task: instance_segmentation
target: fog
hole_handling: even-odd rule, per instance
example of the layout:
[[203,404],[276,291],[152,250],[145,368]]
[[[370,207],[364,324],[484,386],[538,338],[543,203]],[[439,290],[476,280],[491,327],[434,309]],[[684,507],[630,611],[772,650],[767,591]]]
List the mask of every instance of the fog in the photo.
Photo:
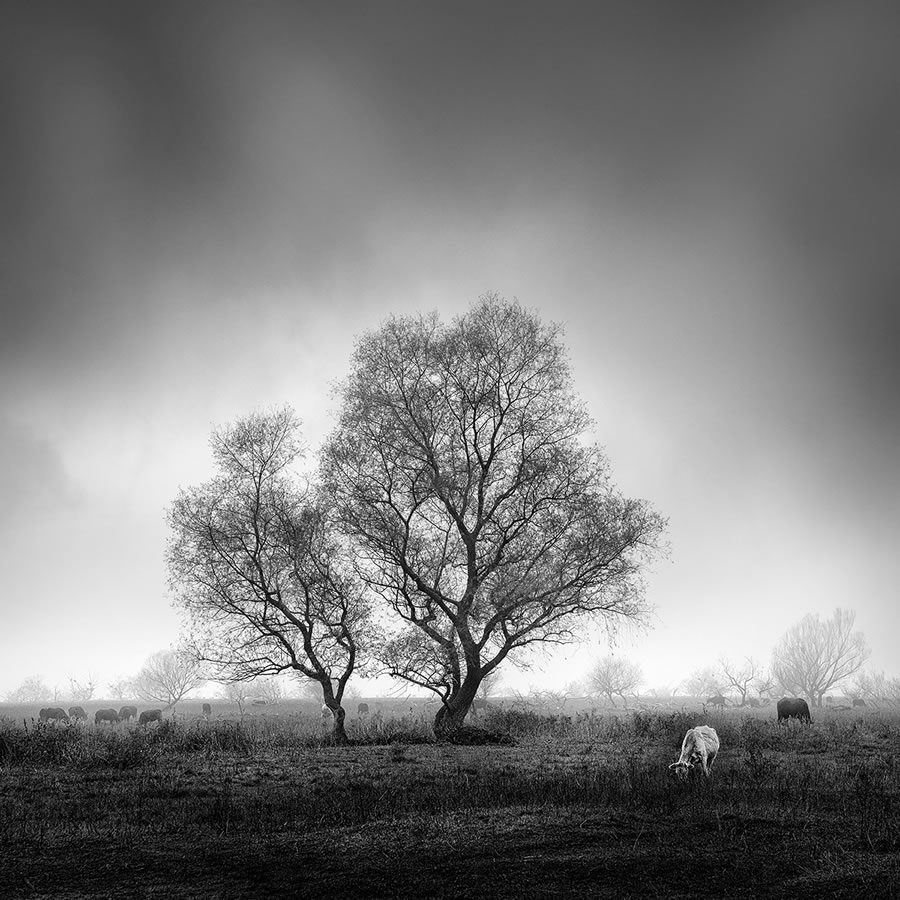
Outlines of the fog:
[[[8,8],[0,39],[0,100],[6,125],[0,215],[0,697],[34,674],[62,687],[90,672],[103,682],[134,673],[146,656],[177,641],[180,625],[166,586],[165,509],[179,489],[210,476],[209,430],[255,409],[291,403],[313,451],[332,427],[332,384],[346,373],[354,339],[393,313],[437,310],[448,320],[491,289],[564,324],[577,389],[588,405],[620,488],[668,515],[671,554],[646,574],[653,628],[619,633],[613,651],[641,664],[648,686],[680,684],[694,670],[722,657],[768,659],[779,636],[807,613],[852,608],[872,650],[869,668],[898,675],[900,507],[898,385],[900,162],[898,8],[887,4],[621,5],[343,5],[338,9],[276,4],[31,3]],[[577,680],[611,647],[600,629],[578,647],[537,654],[526,670],[504,665],[509,689]]]

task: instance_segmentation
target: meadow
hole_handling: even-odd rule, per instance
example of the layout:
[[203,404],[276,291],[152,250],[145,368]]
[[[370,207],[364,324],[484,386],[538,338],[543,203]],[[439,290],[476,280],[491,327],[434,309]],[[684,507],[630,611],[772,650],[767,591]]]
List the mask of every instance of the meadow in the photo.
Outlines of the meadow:
[[[229,708],[206,720],[187,703],[179,715],[148,727],[43,724],[27,708],[0,708],[0,897],[539,897],[900,897],[900,713],[884,711],[815,714],[813,726],[774,723],[774,709],[744,711],[657,710],[554,716],[498,709],[480,722],[494,743],[479,745],[437,743],[422,711],[350,722],[351,746],[330,746],[313,708],[241,717]],[[711,779],[696,776],[681,784],[668,774],[686,729],[703,721],[716,727],[723,745]]]

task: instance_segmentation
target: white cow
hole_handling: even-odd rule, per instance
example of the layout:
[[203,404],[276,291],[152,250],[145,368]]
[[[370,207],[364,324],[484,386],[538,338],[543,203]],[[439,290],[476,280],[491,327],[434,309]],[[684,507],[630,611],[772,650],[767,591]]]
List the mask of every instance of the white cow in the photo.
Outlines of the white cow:
[[698,759],[701,763],[704,774],[708,777],[711,773],[711,768],[718,753],[720,746],[718,735],[712,727],[705,725],[700,725],[688,730],[683,740],[680,759],[669,766],[682,779],[687,777],[690,770]]

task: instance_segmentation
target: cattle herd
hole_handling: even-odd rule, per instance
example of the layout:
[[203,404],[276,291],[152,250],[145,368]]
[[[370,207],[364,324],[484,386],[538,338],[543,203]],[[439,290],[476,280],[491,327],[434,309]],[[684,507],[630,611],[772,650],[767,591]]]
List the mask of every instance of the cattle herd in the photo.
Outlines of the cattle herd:
[[[684,736],[680,755],[677,761],[669,765],[669,769],[681,779],[686,779],[697,763],[705,776],[711,777],[712,767],[720,748],[719,738],[714,728],[708,725],[697,725],[688,730]],[[126,705],[117,710],[111,707],[95,710],[94,721],[96,725],[130,722],[136,718],[140,725],[147,725],[153,722],[162,722],[162,709],[145,710],[139,713],[135,706]],[[812,723],[808,702],[801,698],[782,698],[776,705],[778,724],[793,718],[806,723]],[[41,708],[38,719],[45,722],[75,722],[88,720],[88,713],[80,706],[72,706],[67,710],[57,707]],[[367,703],[360,703],[356,714],[362,718],[368,715],[369,709]],[[208,719],[212,712],[210,704],[204,702],[202,709],[204,717]],[[331,719],[331,710],[326,706],[322,706],[323,721]],[[708,698],[707,703],[712,703],[722,698]]]
[[[94,715],[94,721],[96,725],[107,723],[112,724],[123,722],[129,722],[134,719],[138,720],[139,724],[144,725],[153,722],[162,722],[162,710],[158,709],[145,710],[138,714],[137,706],[125,705],[119,709],[111,708],[98,709]],[[52,707],[42,708],[39,713],[39,720],[45,722],[75,722],[88,720],[88,713],[80,706],[71,706],[67,712],[64,708]]]

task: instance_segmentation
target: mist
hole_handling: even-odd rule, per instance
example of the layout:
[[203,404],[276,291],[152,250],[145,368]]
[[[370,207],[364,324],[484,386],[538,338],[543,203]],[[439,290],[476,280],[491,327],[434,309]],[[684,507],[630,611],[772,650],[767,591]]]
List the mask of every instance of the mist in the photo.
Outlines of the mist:
[[[721,657],[768,659],[781,634],[806,614],[851,608],[872,650],[868,668],[896,675],[900,435],[896,234],[900,231],[898,10],[892,5],[713,5],[431,7],[409,4],[306,9],[287,4],[30,4],[6,9],[0,36],[0,92],[6,148],[0,183],[0,492],[0,695],[36,674],[52,687],[92,673],[105,683],[136,671],[148,655],[177,641],[181,627],[167,585],[165,510],[180,488],[210,477],[210,430],[255,409],[293,404],[312,456],[334,424],[333,384],[347,373],[354,340],[391,315],[436,310],[448,320],[492,289],[565,326],[574,377],[623,492],[650,500],[669,520],[670,555],[646,576],[653,627],[617,634],[612,651],[640,663],[650,685],[676,685]],[[510,689],[563,686],[582,677],[611,644],[599,628],[578,647],[540,653],[502,674]]]

